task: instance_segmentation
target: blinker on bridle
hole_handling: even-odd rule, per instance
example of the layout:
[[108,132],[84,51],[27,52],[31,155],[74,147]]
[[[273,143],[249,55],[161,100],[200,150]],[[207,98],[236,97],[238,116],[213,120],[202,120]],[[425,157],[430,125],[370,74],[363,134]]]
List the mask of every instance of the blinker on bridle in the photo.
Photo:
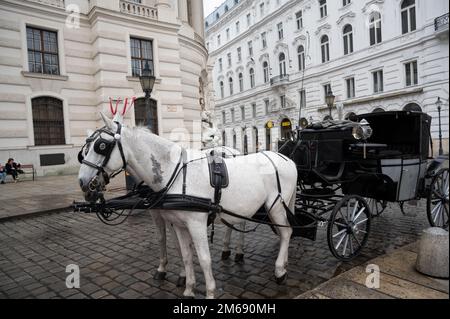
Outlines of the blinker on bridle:
[[[110,179],[116,176],[122,171],[126,169],[126,162],[121,141],[121,132],[122,126],[119,122],[115,122],[117,126],[117,131],[114,133],[104,127],[94,132],[86,141],[86,144],[82,148],[78,155],[78,160],[80,164],[84,164],[97,170],[97,173],[95,177],[93,177],[89,183],[89,187],[91,191],[96,191],[99,185],[98,176],[102,175],[105,181],[105,185],[109,184]],[[108,162],[117,143],[120,152],[123,163],[123,165],[121,169],[110,176],[108,174],[104,169]],[[84,159],[84,154],[83,154],[85,147],[89,145],[92,141],[95,141],[94,148],[94,150],[96,153],[105,157],[103,161],[101,166],[95,164]],[[101,137],[102,132],[113,137],[112,141],[107,140]],[[95,140],[98,137],[99,137],[96,141]]]

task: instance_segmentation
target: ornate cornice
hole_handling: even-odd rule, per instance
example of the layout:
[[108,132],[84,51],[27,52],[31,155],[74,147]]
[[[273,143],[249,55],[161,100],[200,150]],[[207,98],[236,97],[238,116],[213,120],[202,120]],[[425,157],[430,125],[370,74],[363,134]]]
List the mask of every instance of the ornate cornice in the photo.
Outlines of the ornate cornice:
[[344,14],[338,19],[336,23],[338,24],[336,25],[341,25],[344,20],[348,20],[352,19],[356,17],[356,14],[354,12],[350,11]]
[[316,35],[319,35],[324,32],[327,31],[331,30],[332,27],[331,26],[329,23],[326,23],[318,27],[316,31],[315,32]]
[[384,4],[384,0],[373,0],[368,2],[367,2],[363,8],[362,7],[362,12],[365,13],[370,13],[373,11],[379,11],[377,6],[381,6]]

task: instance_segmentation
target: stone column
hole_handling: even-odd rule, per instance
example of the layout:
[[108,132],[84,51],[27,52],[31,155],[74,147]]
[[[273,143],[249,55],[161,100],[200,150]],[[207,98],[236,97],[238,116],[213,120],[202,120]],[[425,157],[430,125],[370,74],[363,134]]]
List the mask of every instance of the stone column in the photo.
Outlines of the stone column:
[[196,33],[202,37],[203,39],[204,37],[204,20],[203,5],[203,1],[195,0],[191,0],[191,4],[192,8],[191,7],[192,13],[192,26]]
[[178,0],[178,18],[183,22],[188,22],[188,18],[187,1],[185,0]]

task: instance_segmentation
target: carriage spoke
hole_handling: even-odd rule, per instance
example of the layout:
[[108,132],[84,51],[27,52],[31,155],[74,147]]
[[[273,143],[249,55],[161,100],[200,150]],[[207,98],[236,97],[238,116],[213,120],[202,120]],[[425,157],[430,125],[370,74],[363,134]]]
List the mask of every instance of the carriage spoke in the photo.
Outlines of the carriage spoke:
[[[440,203],[433,209],[432,215],[433,216],[434,216],[433,220],[435,224],[438,219],[439,214],[440,216],[441,208],[442,204]],[[437,212],[433,213],[435,211]]]
[[339,213],[343,219],[344,219],[347,224],[348,224],[348,220],[344,215],[341,210],[342,209],[339,209]]
[[348,234],[344,233],[335,247],[336,250],[339,248],[343,241],[347,236],[347,235]]
[[337,233],[333,235],[333,239],[334,238],[338,236],[347,231],[348,230],[344,229],[342,230]]
[[353,242],[351,238],[350,239],[349,245],[350,247],[350,254],[353,255],[354,253]]
[[365,211],[366,207],[363,207],[358,213],[354,219],[352,219],[353,222],[357,220],[361,214]]
[[362,220],[356,223],[355,222],[355,226],[357,226],[361,224],[362,223],[366,222],[368,219],[369,218],[366,218]]
[[346,255],[347,247],[350,236],[346,236],[346,238],[343,249],[343,256],[345,257]]
[[353,209],[351,217],[351,221],[354,221],[355,219],[355,214],[358,208],[359,204],[359,203],[357,200]]
[[359,247],[363,246],[362,245],[361,243],[355,235],[356,234],[352,234],[352,235],[356,241]]

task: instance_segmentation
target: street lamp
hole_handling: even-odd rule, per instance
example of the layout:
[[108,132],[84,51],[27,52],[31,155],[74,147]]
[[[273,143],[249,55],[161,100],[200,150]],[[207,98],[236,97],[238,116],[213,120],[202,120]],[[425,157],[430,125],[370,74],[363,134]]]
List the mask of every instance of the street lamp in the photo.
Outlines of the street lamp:
[[146,111],[148,119],[147,118],[149,128],[153,133],[157,134],[157,132],[153,132],[152,121],[151,103],[150,99],[151,95],[154,85],[156,79],[151,69],[150,69],[148,61],[146,61],[145,66],[141,73],[140,80],[141,85],[143,90],[145,94],[145,97]]
[[332,109],[335,101],[335,97],[332,92],[331,87],[328,90],[326,97],[326,101],[327,107],[328,105],[330,119],[332,119]]
[[439,126],[439,155],[443,155],[442,138],[441,121],[441,114],[442,102],[439,96],[438,99],[435,104],[436,104],[438,110]]

